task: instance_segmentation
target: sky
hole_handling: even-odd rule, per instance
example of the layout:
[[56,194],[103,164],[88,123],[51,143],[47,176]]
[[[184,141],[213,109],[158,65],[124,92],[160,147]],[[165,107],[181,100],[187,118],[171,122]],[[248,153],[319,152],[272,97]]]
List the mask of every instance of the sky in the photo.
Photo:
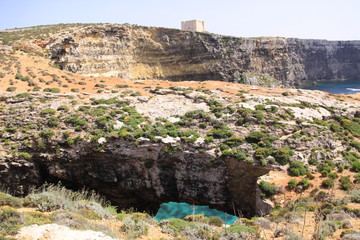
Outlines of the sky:
[[127,23],[148,26],[175,28],[180,28],[181,21],[197,19],[206,21],[206,27],[209,32],[226,35],[241,37],[292,37],[310,39],[345,40],[360,40],[360,0],[184,0],[178,1],[162,0],[37,0],[0,0],[0,29],[8,29],[40,25],[63,23]]

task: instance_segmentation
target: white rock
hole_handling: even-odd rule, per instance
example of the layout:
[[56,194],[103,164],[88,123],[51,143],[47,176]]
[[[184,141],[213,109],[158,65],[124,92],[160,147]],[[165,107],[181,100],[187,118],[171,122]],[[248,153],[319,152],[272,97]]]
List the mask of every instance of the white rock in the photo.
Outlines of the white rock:
[[101,144],[105,143],[106,141],[107,140],[103,137],[101,137],[98,139],[98,143]]
[[120,121],[117,120],[113,126],[113,127],[115,130],[119,130],[120,128],[124,126],[124,123]]
[[180,139],[179,137],[174,138],[169,136],[165,137],[167,138],[163,138],[160,140],[164,143],[175,143],[181,140]]
[[32,225],[21,228],[19,232],[15,237],[19,240],[44,240],[42,239],[51,240],[65,240],[63,239],[70,240],[117,240],[116,238],[112,238],[102,233],[88,230],[87,231],[73,230],[67,227],[56,224],[48,224],[39,226],[37,225]]
[[173,117],[169,117],[167,120],[172,123],[178,122],[182,119],[174,117]]

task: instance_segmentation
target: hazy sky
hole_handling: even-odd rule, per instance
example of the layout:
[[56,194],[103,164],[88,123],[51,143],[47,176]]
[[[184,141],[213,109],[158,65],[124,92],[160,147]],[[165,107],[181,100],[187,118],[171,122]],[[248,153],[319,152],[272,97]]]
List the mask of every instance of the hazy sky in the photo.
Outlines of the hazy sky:
[[162,0],[32,0],[0,0],[1,11],[0,16],[0,29],[5,29],[60,23],[128,23],[149,26],[154,26],[174,28],[180,28],[180,21],[194,19],[205,20],[209,32],[227,35],[246,37],[274,36],[337,40],[360,40],[360,0],[184,0],[178,1]]

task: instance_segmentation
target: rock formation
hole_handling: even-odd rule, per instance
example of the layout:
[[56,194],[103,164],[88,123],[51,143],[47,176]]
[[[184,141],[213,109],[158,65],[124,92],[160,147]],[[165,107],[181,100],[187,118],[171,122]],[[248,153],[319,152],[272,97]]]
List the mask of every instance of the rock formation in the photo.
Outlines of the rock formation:
[[68,71],[82,74],[100,76],[116,76],[128,79],[164,79],[176,81],[199,80],[216,80],[236,82],[245,82],[253,84],[294,86],[305,80],[331,80],[352,79],[360,77],[359,61],[360,57],[360,41],[342,41],[308,40],[285,38],[240,38],[170,29],[127,25],[95,25],[82,28],[75,32],[59,36],[47,46],[50,50],[50,56],[60,68]]

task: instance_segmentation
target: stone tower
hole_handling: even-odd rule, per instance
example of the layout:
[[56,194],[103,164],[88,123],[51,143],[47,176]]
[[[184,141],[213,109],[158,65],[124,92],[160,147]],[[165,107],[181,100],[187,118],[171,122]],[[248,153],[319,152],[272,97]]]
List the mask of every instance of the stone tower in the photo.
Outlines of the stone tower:
[[206,31],[205,26],[205,21],[199,20],[191,20],[189,21],[182,21],[181,24],[181,29],[187,31],[201,32],[205,32]]

